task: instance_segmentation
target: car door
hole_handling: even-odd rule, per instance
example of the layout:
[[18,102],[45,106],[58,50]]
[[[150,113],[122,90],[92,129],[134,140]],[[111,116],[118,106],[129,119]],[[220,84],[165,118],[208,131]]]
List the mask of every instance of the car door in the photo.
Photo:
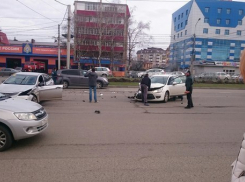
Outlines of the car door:
[[70,82],[70,84],[69,82],[70,86],[81,86],[80,77],[80,71],[78,70],[66,70],[67,74],[66,72],[66,76]]
[[177,85],[177,91],[176,95],[183,95],[186,90],[185,84],[186,78],[186,76],[182,76],[178,77],[180,79],[180,81]]
[[169,86],[170,94],[172,96],[178,95],[178,93],[179,85],[177,85],[181,83],[181,79],[177,77],[172,77],[174,78],[171,78]]
[[84,76],[87,74],[87,71],[83,70],[80,70],[80,80],[81,86],[89,87],[88,86],[88,77]]
[[[37,88],[39,97],[39,101],[50,100],[58,99],[62,99],[62,97],[63,85],[48,85],[43,81],[43,85],[37,85]],[[38,79],[38,80],[44,80],[43,75],[40,75]]]

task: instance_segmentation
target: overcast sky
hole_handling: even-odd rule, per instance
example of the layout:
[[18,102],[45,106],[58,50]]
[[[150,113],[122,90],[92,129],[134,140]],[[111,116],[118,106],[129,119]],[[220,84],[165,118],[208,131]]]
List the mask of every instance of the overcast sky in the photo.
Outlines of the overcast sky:
[[[37,41],[48,42],[55,42],[53,37],[57,37],[58,33],[58,26],[62,21],[67,7],[52,0],[0,0],[0,29],[7,34],[8,38],[12,41],[15,36],[17,40],[24,41],[34,39]],[[171,19],[172,13],[188,2],[190,0],[119,0],[123,4],[128,4],[129,8],[136,7],[134,18],[139,21],[151,22],[151,28],[149,33],[153,38],[153,43],[147,46],[161,47],[165,49],[169,46],[171,30]],[[59,1],[65,4],[70,4],[73,12],[74,6],[73,7],[74,0],[61,0]],[[109,3],[118,0],[101,0],[105,3]],[[97,2],[100,0],[87,0],[91,2]],[[68,23],[65,18],[63,25]]]

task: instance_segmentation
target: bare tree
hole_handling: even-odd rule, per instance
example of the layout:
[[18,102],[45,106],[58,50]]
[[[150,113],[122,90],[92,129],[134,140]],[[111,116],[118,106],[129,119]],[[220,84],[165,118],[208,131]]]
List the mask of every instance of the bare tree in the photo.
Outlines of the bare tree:
[[152,37],[145,32],[148,30],[150,30],[150,22],[145,23],[141,21],[137,22],[139,21],[134,20],[134,15],[133,17],[134,9],[135,8],[131,9],[131,16],[128,21],[129,21],[128,24],[128,68],[130,67],[132,59],[132,54],[137,46],[144,46],[149,43],[152,39]]

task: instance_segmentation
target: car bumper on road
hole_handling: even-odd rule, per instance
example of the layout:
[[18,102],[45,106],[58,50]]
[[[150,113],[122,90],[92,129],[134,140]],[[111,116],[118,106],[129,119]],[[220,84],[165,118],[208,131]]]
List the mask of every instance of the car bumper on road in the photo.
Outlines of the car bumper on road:
[[[163,101],[164,98],[161,93],[157,94],[159,93],[155,93],[153,94],[152,92],[148,92],[147,96],[147,100],[150,101]],[[136,99],[141,101],[143,96],[140,90],[138,93],[137,91],[136,98]]]
[[[48,115],[45,116],[45,117],[39,120],[23,121],[25,120],[15,120],[10,122],[15,124],[11,126],[14,130],[14,133],[13,133],[15,140],[18,140],[31,137],[41,133],[42,132],[48,127]],[[16,124],[17,123],[19,124]]]

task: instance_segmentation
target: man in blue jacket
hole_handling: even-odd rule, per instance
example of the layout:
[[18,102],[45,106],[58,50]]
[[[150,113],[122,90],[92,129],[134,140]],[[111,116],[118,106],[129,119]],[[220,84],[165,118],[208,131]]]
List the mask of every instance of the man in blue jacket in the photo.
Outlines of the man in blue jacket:
[[193,82],[191,75],[191,73],[192,72],[188,71],[186,73],[186,80],[185,84],[186,88],[185,94],[187,94],[188,105],[184,108],[189,109],[195,106],[193,106],[192,98],[192,94],[193,86],[192,88]]

